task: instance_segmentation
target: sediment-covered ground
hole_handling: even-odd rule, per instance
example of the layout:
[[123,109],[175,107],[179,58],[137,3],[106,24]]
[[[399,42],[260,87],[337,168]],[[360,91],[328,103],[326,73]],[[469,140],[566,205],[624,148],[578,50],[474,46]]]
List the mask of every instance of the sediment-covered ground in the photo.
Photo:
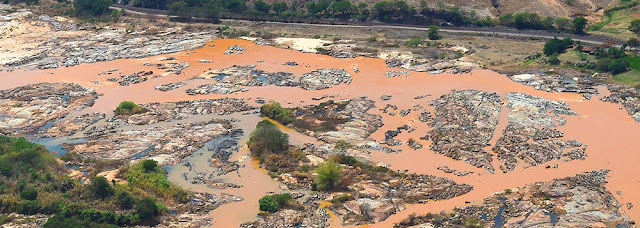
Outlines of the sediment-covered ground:
[[[475,70],[459,74],[432,74],[418,70],[392,68],[406,63],[335,52],[330,56],[259,45],[244,40],[220,39],[207,43],[215,34],[181,32],[156,34],[152,38],[145,34],[127,34],[91,28],[81,36],[105,37],[71,49],[67,48],[76,38],[61,39],[44,36],[51,45],[32,46],[39,51],[60,48],[58,62],[76,66],[35,70],[14,69],[13,64],[5,64],[0,76],[6,83],[0,85],[0,129],[3,134],[28,137],[71,157],[67,164],[87,173],[97,171],[117,181],[121,178],[111,170],[100,170],[87,158],[102,159],[127,163],[149,158],[164,164],[170,180],[196,193],[196,207],[179,209],[163,225],[230,227],[290,227],[299,225],[317,227],[364,224],[387,228],[416,212],[455,212],[428,218],[416,218],[408,225],[433,224],[435,217],[445,224],[475,220],[487,226],[498,224],[518,225],[527,224],[586,226],[591,224],[630,225],[640,214],[632,205],[640,203],[637,163],[640,157],[632,150],[640,146],[634,138],[640,127],[633,119],[636,91],[612,86],[608,90],[595,84],[572,91],[564,84],[536,88],[535,83],[548,84],[544,79],[518,77],[514,79],[487,70]],[[276,170],[253,162],[245,145],[249,135],[261,117],[257,108],[266,101],[274,101],[291,110],[294,117],[290,124],[277,126],[288,135],[297,156],[282,158],[288,169]],[[313,192],[314,170],[305,169],[336,156],[349,156],[341,165],[348,180],[337,192]],[[259,216],[258,199],[266,194],[290,192],[301,206]],[[114,109],[125,99],[139,104],[140,112],[132,114],[114,113]],[[9,62],[32,58],[28,54],[6,55]],[[43,59],[25,61],[21,66],[39,66]],[[88,53],[114,53],[125,53],[114,56],[95,57]],[[31,26],[27,12],[16,18]],[[83,172],[75,172],[75,178],[87,179]],[[21,39],[25,34],[12,35],[9,39]],[[91,52],[98,46],[110,51]],[[131,40],[124,43],[111,41],[125,38]],[[340,149],[336,145],[345,143],[351,146]],[[588,94],[599,99],[587,99],[582,94]]]

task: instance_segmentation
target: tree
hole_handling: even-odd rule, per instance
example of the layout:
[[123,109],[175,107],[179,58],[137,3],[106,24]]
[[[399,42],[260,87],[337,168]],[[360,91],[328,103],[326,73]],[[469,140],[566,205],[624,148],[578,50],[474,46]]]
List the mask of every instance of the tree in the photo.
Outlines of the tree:
[[356,13],[356,10],[349,0],[340,0],[338,1],[333,1],[328,8],[328,10],[331,16],[342,19],[349,19],[352,14]]
[[284,12],[288,10],[288,7],[286,2],[275,2],[272,7],[274,12],[279,15],[280,15]]
[[260,110],[261,114],[277,121],[284,125],[285,125],[293,121],[294,117],[291,110],[284,108],[282,108],[278,102],[269,102],[269,103],[262,105]]
[[257,124],[256,129],[252,132],[249,140],[247,143],[252,155],[262,159],[262,155],[268,153],[281,153],[288,150],[289,145],[288,141],[289,137],[288,135],[280,131],[274,124],[267,120],[263,120]]
[[257,0],[259,1],[254,2],[254,8],[259,12],[263,14],[268,14],[271,8],[271,5],[268,4],[262,0]]
[[554,22],[555,28],[559,31],[566,31],[570,30],[572,26],[572,22],[568,19],[563,17],[558,17],[560,18],[556,18],[555,23]]
[[242,0],[225,0],[224,3],[225,3],[225,7],[228,11],[238,13],[243,12],[245,11],[247,7],[246,5],[246,1]]
[[511,27],[515,26],[515,22],[512,14],[502,14],[501,16],[500,14],[499,21],[500,25],[505,26]]
[[558,54],[564,52],[569,46],[573,44],[573,40],[571,38],[567,37],[561,40],[556,37],[552,38],[554,39],[547,41],[544,46],[543,53],[548,56],[550,56],[554,54]]
[[21,192],[20,195],[22,199],[29,200],[35,200],[37,198],[38,194],[39,193],[35,190],[31,189],[30,190],[26,190]]
[[401,0],[396,0],[394,1],[379,1],[375,3],[374,8],[376,17],[381,21],[386,22],[393,22],[402,23],[412,14],[411,9],[405,1]]
[[292,196],[288,193],[284,193],[280,194],[264,195],[259,201],[259,206],[261,211],[265,211],[273,213],[284,207],[292,201]]
[[629,26],[628,29],[633,32],[636,33],[640,32],[640,19],[635,19],[631,21]]
[[112,196],[114,192],[113,188],[110,183],[109,183],[105,177],[101,177],[95,176],[97,177],[92,178],[90,188],[95,196],[102,199]]
[[136,212],[141,220],[145,222],[146,223],[151,223],[155,221],[160,214],[160,210],[158,206],[154,200],[149,198],[144,198],[137,203],[136,208]]
[[631,48],[636,48],[640,46],[640,40],[636,39],[638,38],[633,37],[629,39],[626,43],[627,46]]
[[76,0],[73,4],[76,16],[89,17],[94,16],[98,16],[103,15],[109,12],[109,6],[113,3],[109,0]]
[[572,23],[573,33],[578,34],[583,34],[587,23],[587,20],[583,17],[578,17],[574,19]]
[[147,160],[142,161],[142,165],[146,173],[147,172],[155,172],[157,167],[158,167],[158,163],[154,160],[149,159]]
[[548,60],[549,64],[553,65],[557,65],[560,64],[560,60],[558,58],[558,53],[555,53],[551,55]]
[[124,191],[116,193],[116,197],[119,205],[121,209],[129,209],[133,208],[134,204],[135,204],[135,200],[128,192]]
[[429,27],[428,34],[428,38],[431,40],[437,40],[441,38],[438,32],[439,30],[439,28],[437,26],[433,25]]
[[318,189],[325,190],[331,190],[335,188],[338,184],[338,183],[341,178],[342,174],[342,170],[340,166],[332,161],[328,161],[323,164],[317,167],[316,170],[317,175],[316,178],[316,185]]
[[608,70],[614,75],[622,73],[627,71],[629,67],[629,62],[625,59],[620,58],[622,59],[617,59],[615,60],[609,65]]

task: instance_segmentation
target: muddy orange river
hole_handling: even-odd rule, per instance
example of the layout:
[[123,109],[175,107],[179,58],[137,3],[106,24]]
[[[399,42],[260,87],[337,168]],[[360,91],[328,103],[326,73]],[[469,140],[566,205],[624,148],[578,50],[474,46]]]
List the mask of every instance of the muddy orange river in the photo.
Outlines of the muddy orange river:
[[[389,227],[412,213],[441,212],[466,205],[465,201],[478,204],[492,193],[540,181],[548,181],[588,171],[610,169],[607,187],[613,194],[621,204],[631,203],[640,205],[639,139],[640,127],[619,105],[600,101],[598,95],[587,101],[577,94],[565,93],[546,93],[514,82],[503,75],[487,70],[476,70],[469,74],[433,74],[413,72],[406,78],[387,78],[384,73],[390,70],[381,59],[360,57],[340,60],[332,57],[267,46],[258,46],[248,41],[219,39],[197,50],[139,59],[127,59],[46,70],[0,72],[0,90],[38,82],[75,82],[83,86],[93,88],[104,95],[99,98],[94,106],[84,112],[96,111],[108,113],[123,100],[129,100],[139,103],[191,100],[229,96],[250,99],[250,105],[258,97],[268,100],[275,100],[287,107],[318,103],[310,98],[334,94],[336,99],[366,96],[377,102],[377,107],[381,108],[380,95],[394,95],[390,102],[400,109],[407,109],[419,104],[433,113],[433,107],[427,105],[434,99],[455,89],[475,89],[498,93],[506,103],[505,94],[509,92],[522,92],[554,100],[567,102],[579,116],[568,116],[566,125],[559,127],[567,138],[579,140],[588,146],[586,159],[567,162],[553,161],[547,164],[559,164],[558,169],[545,169],[544,165],[526,168],[521,165],[513,171],[506,174],[499,171],[492,174],[461,161],[454,160],[429,150],[429,142],[423,141],[424,149],[414,150],[403,144],[403,153],[389,154],[372,151],[372,162],[387,163],[391,169],[447,177],[459,183],[467,183],[474,187],[473,191],[451,199],[407,206],[405,210],[372,227]],[[154,91],[154,86],[187,80],[208,70],[255,63],[260,70],[289,72],[299,75],[315,69],[332,67],[346,69],[353,77],[352,83],[323,90],[310,91],[299,88],[270,86],[250,87],[247,92],[224,95],[215,94],[192,96],[186,94],[184,90],[213,81],[201,80],[188,80],[186,86],[168,92]],[[279,192],[278,184],[246,157],[247,152],[245,148],[232,157],[247,166],[239,170],[240,177],[229,177],[228,181],[245,186],[239,189],[216,190],[215,192],[232,194],[244,198],[241,202],[226,204],[211,212],[215,227],[235,227],[244,222],[255,220],[258,212],[258,199],[268,191]],[[171,74],[128,86],[122,86],[106,80],[114,75],[98,75],[109,69],[116,68],[125,75],[144,70],[158,71],[155,67],[142,66],[146,62],[156,63],[159,58],[173,56],[190,64],[180,75]],[[377,109],[371,109],[373,114],[382,114],[384,126],[370,136],[377,141],[384,140],[384,132],[405,124],[417,128],[415,132],[399,134],[398,139],[403,141],[425,135],[431,128],[419,121],[415,111],[404,117],[383,114]],[[500,122],[490,143],[494,146],[507,122],[506,104],[500,115]],[[461,177],[444,173],[436,168],[442,164],[461,171],[472,171],[476,173]],[[223,55],[229,46],[235,44],[245,47],[246,53],[237,55]],[[244,118],[240,124],[249,130],[259,121],[258,116]],[[634,207],[629,210],[624,206],[625,211],[634,221],[640,221],[640,207]],[[288,131],[294,144],[313,139]],[[330,222],[332,226],[341,226],[334,216]],[[298,66],[282,65],[288,61],[296,61]],[[200,59],[214,60],[212,63],[199,63]],[[420,95],[432,95],[422,99],[413,99]],[[606,88],[599,88],[601,94],[607,93]],[[354,66],[360,69],[359,73],[354,72]],[[498,167],[497,158],[493,166]]]

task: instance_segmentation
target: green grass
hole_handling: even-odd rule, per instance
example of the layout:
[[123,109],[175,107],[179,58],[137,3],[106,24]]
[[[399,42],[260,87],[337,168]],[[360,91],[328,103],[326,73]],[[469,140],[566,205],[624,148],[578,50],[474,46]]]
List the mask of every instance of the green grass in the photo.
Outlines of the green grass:
[[524,62],[524,66],[528,66],[532,63],[535,62],[536,59],[532,58],[530,59],[529,59]]
[[638,6],[628,8],[623,8],[616,10],[612,11],[608,16],[605,16],[601,22],[592,24],[589,28],[589,31],[593,34],[607,35],[615,37],[619,39],[627,40],[631,37],[637,36],[632,32],[628,30],[628,26],[633,19],[636,19],[632,15],[638,11],[640,7]]

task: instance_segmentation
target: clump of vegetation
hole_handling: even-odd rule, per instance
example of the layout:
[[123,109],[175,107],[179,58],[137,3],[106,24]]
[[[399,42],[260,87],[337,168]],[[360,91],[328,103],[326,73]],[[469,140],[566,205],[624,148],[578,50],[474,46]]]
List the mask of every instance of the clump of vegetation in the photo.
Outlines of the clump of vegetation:
[[287,151],[289,146],[289,141],[288,143],[289,136],[285,133],[281,132],[274,124],[267,120],[263,120],[258,123],[255,130],[251,134],[250,138],[247,144],[251,152],[252,156],[259,158],[263,162],[266,155],[271,154],[275,154],[282,153]]
[[568,37],[561,40],[556,37],[552,39],[545,43],[543,53],[548,56],[550,56],[554,54],[558,54],[562,53],[572,45],[573,45],[573,41],[572,39]]
[[106,15],[110,12],[109,6],[113,3],[109,0],[73,0],[74,15],[82,17],[93,17],[97,16]]
[[439,34],[439,28],[437,26],[433,25],[429,27],[428,34],[428,38],[431,40],[437,40],[441,39],[441,36]]
[[133,102],[129,101],[124,101],[119,104],[115,111],[116,115],[123,114],[135,114],[142,113],[143,111],[143,109],[139,106]]
[[269,102],[269,103],[262,105],[260,110],[261,114],[279,122],[284,125],[288,124],[294,120],[294,117],[291,110],[290,109],[282,108],[278,102]]
[[286,172],[290,172],[298,168],[300,161],[306,161],[307,159],[305,155],[301,150],[294,147],[290,147],[288,142],[289,136],[285,133],[281,132],[275,125],[268,120],[263,120],[257,124],[256,129],[252,132],[249,140],[247,143],[252,156],[258,159],[263,166],[269,171],[276,174]]
[[328,161],[323,164],[317,167],[316,170],[317,175],[315,184],[319,190],[332,190],[338,186],[338,183],[342,177],[342,169],[339,164],[332,161]]
[[184,203],[188,201],[187,193],[183,189],[167,180],[166,174],[157,164],[157,162],[150,160],[145,160],[124,169],[124,175],[128,183],[129,187],[144,189],[146,196],[155,196],[177,201],[178,202]]
[[261,211],[264,211],[272,213],[276,212],[281,209],[286,207],[289,206],[295,205],[295,201],[294,201],[289,193],[284,193],[280,194],[276,194],[266,195],[259,199],[259,206]]

